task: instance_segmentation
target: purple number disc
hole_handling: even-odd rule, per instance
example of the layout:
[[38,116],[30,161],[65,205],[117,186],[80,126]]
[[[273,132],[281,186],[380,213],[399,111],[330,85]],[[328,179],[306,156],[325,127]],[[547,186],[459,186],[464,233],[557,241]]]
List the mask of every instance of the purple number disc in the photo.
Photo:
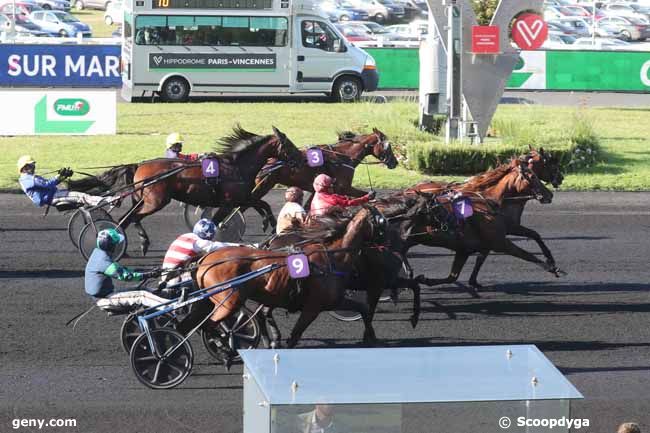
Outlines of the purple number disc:
[[307,163],[310,167],[319,167],[324,164],[324,160],[323,155],[321,149],[317,148],[311,148],[306,151]]
[[219,160],[212,158],[206,158],[201,161],[202,171],[203,177],[208,178],[215,178],[219,177]]
[[454,213],[458,219],[467,219],[473,215],[473,210],[471,200],[468,198],[463,198],[454,202]]
[[305,278],[310,275],[309,262],[307,256],[303,254],[295,254],[287,257],[287,266],[289,271],[290,277],[294,279]]

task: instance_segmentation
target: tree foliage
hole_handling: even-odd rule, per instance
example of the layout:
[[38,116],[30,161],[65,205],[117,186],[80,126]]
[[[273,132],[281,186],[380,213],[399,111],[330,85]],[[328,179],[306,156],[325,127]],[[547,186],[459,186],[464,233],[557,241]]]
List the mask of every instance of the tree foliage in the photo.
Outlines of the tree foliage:
[[498,5],[499,0],[473,0],[472,5],[476,15],[477,20],[479,25],[489,25]]

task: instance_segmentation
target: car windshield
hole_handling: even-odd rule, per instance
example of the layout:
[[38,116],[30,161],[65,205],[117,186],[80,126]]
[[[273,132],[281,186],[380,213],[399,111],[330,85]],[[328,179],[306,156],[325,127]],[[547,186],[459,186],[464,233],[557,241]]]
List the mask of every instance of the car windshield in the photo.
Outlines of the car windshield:
[[338,27],[345,36],[365,36],[368,34],[367,33],[358,28],[354,27]]
[[575,37],[568,35],[559,35],[559,38],[566,44],[571,44],[575,43],[576,39]]
[[354,8],[354,4],[353,6],[350,2],[344,1],[342,1],[338,3],[338,7],[350,9]]
[[369,23],[364,23],[365,26],[371,30],[371,32],[378,34],[388,33],[389,31],[383,26],[379,24],[371,22],[367,22]]
[[79,22],[79,20],[75,17],[69,14],[61,13],[57,13],[56,16],[60,21],[68,23]]

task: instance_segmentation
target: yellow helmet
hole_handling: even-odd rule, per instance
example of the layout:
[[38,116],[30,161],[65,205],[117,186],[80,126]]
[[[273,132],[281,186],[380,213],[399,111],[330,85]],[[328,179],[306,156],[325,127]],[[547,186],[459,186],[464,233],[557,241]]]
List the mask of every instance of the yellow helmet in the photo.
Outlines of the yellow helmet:
[[166,148],[168,149],[170,148],[174,145],[180,143],[182,144],[184,142],[184,138],[183,137],[180,133],[175,132],[168,135],[166,141]]
[[18,172],[20,173],[25,166],[29,164],[35,164],[35,160],[29,155],[23,155],[18,159],[17,166]]

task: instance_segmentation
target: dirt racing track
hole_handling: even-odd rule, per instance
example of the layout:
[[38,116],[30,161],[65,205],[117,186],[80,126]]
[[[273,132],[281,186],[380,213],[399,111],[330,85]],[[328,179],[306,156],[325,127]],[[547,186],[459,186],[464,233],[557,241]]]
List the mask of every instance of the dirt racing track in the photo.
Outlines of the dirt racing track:
[[[524,224],[541,232],[567,276],[558,279],[531,264],[495,254],[487,260],[480,281],[486,286],[479,298],[472,298],[456,284],[423,291],[423,315],[415,331],[408,322],[412,297],[406,292],[396,307],[382,303],[374,325],[383,346],[475,345],[532,343],[537,345],[586,397],[573,405],[572,418],[589,418],[592,432],[612,432],[623,420],[641,422],[643,432],[650,427],[648,400],[650,385],[650,244],[647,239],[650,222],[650,193],[558,193],[552,205],[531,204],[524,217]],[[83,292],[83,260],[69,243],[65,229],[66,217],[52,212],[46,218],[22,195],[0,195],[0,314],[2,321],[0,336],[0,401],[0,432],[11,431],[12,418],[76,418],[78,427],[40,430],[93,433],[241,432],[242,426],[242,365],[235,365],[230,372],[213,364],[196,336],[193,342],[196,358],[193,374],[177,389],[153,392],[136,381],[117,337],[122,319],[94,310],[73,330],[63,324],[91,305]],[[174,204],[144,222],[153,242],[148,257],[142,258],[134,249],[126,263],[136,267],[160,264],[167,245],[184,230],[180,207]],[[360,346],[363,328],[360,322],[344,323],[322,314],[306,332],[299,348]],[[439,277],[446,276],[452,263],[449,251],[418,248],[411,251],[411,261],[417,273]],[[248,213],[248,241],[260,239],[260,220]],[[296,317],[277,311],[276,316],[285,338]],[[281,195],[275,190],[268,196],[275,213],[279,210]],[[432,305],[435,299],[457,316],[454,320]],[[518,245],[537,252],[534,242],[519,240]],[[466,281],[474,260],[470,261],[460,279]],[[133,246],[138,238],[131,233]]]

